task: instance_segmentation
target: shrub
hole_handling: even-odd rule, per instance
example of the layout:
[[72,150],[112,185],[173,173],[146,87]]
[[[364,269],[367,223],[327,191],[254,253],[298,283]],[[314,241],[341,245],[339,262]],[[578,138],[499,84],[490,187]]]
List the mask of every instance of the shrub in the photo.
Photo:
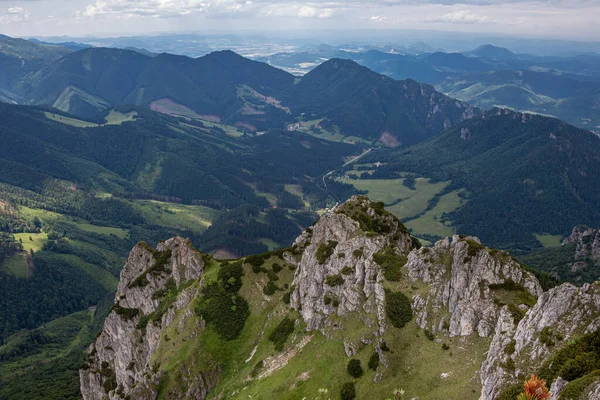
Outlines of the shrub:
[[283,300],[284,304],[290,304],[291,300],[291,292],[285,292],[282,297],[282,302]]
[[340,394],[340,399],[343,400],[352,400],[356,398],[356,394],[354,382],[346,382],[342,387]]
[[578,355],[573,359],[567,361],[559,371],[559,376],[568,381],[571,381],[583,376],[595,370],[600,368],[600,361],[598,355],[592,352],[589,352]]
[[286,341],[289,336],[294,330],[295,321],[287,317],[285,317],[271,333],[268,338],[272,342],[273,342],[277,351],[282,351]]
[[429,340],[432,341],[435,339],[435,335],[430,331],[427,329],[425,329],[424,332],[425,337]]
[[280,264],[276,263],[275,262],[272,266],[272,269],[274,273],[279,273],[282,269],[283,268]]
[[510,355],[514,354],[515,350],[516,342],[514,339],[505,347],[504,352],[509,355]]
[[475,241],[471,240],[467,240],[468,246],[468,253],[469,257],[473,257],[476,256],[479,251],[485,248],[485,246]]
[[442,345],[442,349],[445,351],[450,349],[450,347],[447,343],[443,343]]
[[332,302],[332,297],[330,297],[327,293],[324,297],[324,304],[327,305],[331,304]]
[[492,290],[497,290],[502,289],[510,291],[526,291],[526,290],[521,284],[517,283],[512,280],[509,279],[502,283],[498,284],[491,284],[487,286]]
[[218,274],[218,278],[222,283],[222,287],[226,290],[230,292],[235,293],[240,289],[242,285],[243,267],[242,262],[238,262],[231,264],[227,263],[221,264]]
[[333,254],[334,250],[338,243],[337,241],[329,240],[325,243],[321,243],[319,247],[316,252],[316,257],[319,264],[324,264],[331,255]]
[[343,277],[342,276],[338,274],[339,275],[331,275],[326,277],[325,283],[329,286],[333,287],[334,286],[338,286],[343,285],[344,281]]
[[104,378],[103,387],[106,393],[108,393],[113,390],[117,388],[116,374],[109,366],[108,362],[103,361],[101,365],[101,370],[99,371],[100,375]]
[[348,364],[347,367],[347,371],[352,377],[356,378],[360,378],[363,374],[364,372],[359,359],[351,359]]
[[497,399],[498,400],[515,400],[520,395],[523,390],[523,385],[522,383],[518,383],[510,386],[503,390],[499,395]]
[[265,286],[263,289],[263,293],[268,296],[272,296],[279,288],[278,287],[273,281],[269,281]]
[[385,307],[386,313],[393,326],[397,328],[403,328],[412,318],[412,311],[411,302],[409,298],[401,292],[394,292],[386,288],[385,295]]
[[354,273],[354,269],[352,267],[346,266],[340,272],[344,275],[350,275]]
[[360,248],[353,251],[353,256],[356,258],[361,258],[364,252],[365,251],[361,248]]
[[272,270],[268,270],[267,272],[267,276],[269,280],[270,281],[274,281],[272,282],[279,280],[279,278],[277,274],[273,271]]
[[514,304],[509,304],[508,306],[508,310],[511,314],[516,324],[523,319],[525,315],[525,311],[520,309],[519,307]]
[[563,339],[561,335],[558,335],[554,334],[554,333],[550,327],[544,327],[540,332],[540,334],[539,339],[541,343],[549,347],[551,347],[555,345],[555,340],[559,340],[559,341]]
[[261,265],[252,265],[252,271],[256,274],[258,274],[262,272],[262,268]]
[[376,352],[374,352],[371,356],[369,360],[368,365],[369,369],[376,371],[378,367],[380,362],[380,358],[378,353]]
[[405,265],[407,261],[407,257],[404,255],[398,255],[391,249],[387,249],[377,253],[373,255],[373,260],[377,263],[382,267],[384,277],[390,281],[398,281],[402,278],[401,272],[401,268]]
[[261,360],[256,364],[255,364],[250,374],[253,378],[257,377],[264,366],[264,364],[263,360]]
[[548,382],[552,383],[559,376],[570,381],[581,377],[586,374],[591,372],[596,369],[600,369],[600,330],[596,330],[595,332],[585,335],[557,352],[549,359],[545,363],[540,370],[540,376],[544,378]]
[[380,349],[385,352],[389,352],[390,350],[391,349],[387,346],[386,342],[382,342],[380,345]]
[[196,308],[196,313],[203,318],[208,324],[212,326],[221,337],[226,340],[233,340],[237,338],[243,329],[246,320],[250,314],[249,306],[246,300],[242,297],[225,290],[219,283],[210,283],[204,290],[203,294],[199,299]]
[[119,303],[115,303],[115,305],[113,305],[112,309],[116,314],[120,315],[123,319],[130,320],[137,316],[138,315],[140,311],[139,309],[125,308],[120,306]]
[[[245,262],[253,266],[254,267],[261,267],[264,263],[265,262],[265,258],[263,254],[258,254],[260,255],[252,255],[248,256],[245,258]],[[254,272],[254,268],[253,267],[253,269]]]
[[568,383],[566,387],[561,391],[559,399],[561,400],[566,399],[579,399],[580,397],[589,386],[596,382],[596,381],[600,375],[600,371],[595,371],[592,373],[584,376],[580,378],[574,380]]

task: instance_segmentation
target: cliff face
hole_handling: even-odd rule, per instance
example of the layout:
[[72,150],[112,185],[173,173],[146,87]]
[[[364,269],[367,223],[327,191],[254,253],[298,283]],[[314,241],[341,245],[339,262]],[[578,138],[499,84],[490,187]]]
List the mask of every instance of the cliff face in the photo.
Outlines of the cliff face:
[[574,244],[575,248],[574,263],[570,266],[573,269],[584,267],[588,264],[595,265],[600,265],[600,230],[588,228],[582,226],[574,227],[570,236],[563,240],[563,245]]
[[[296,244],[304,249],[292,285],[295,289],[291,296],[291,306],[299,311],[307,325],[307,330],[323,329],[328,316],[334,314],[341,315],[361,311],[367,325],[373,329],[373,335],[380,336],[385,331],[386,323],[384,308],[385,293],[381,266],[374,261],[373,255],[389,247],[399,254],[406,255],[415,246],[409,234],[398,220],[390,214],[376,207],[366,198],[354,197],[334,213],[325,216],[310,229],[297,239]],[[382,234],[366,234],[361,228],[361,218],[370,224],[367,229],[375,229],[386,232]]]
[[[596,284],[591,285],[587,284],[580,288],[567,283],[549,290],[541,295],[533,308],[523,315],[513,315],[505,308],[496,325],[493,339],[486,359],[482,366],[482,392],[481,399],[494,399],[501,389],[509,384],[519,382],[518,377],[526,376],[533,371],[538,371],[551,356],[583,335],[595,332],[600,326],[600,287]],[[552,384],[555,400],[568,382],[560,377]]]
[[[348,378],[346,370],[349,356],[370,365],[357,389],[357,398],[387,398],[400,381],[411,398],[429,399],[450,398],[492,400],[528,375],[545,369],[558,353],[600,329],[600,284],[587,284],[580,288],[567,283],[544,292],[533,274],[524,270],[508,253],[483,246],[476,237],[455,236],[440,241],[431,247],[422,247],[396,218],[365,197],[354,197],[328,214],[301,235],[290,249],[221,264],[195,251],[188,242],[178,237],[159,244],[156,250],[143,243],[135,246],[122,272],[114,306],[80,373],[83,399],[163,399],[246,398],[260,394],[260,398],[313,398],[317,388],[329,388],[336,393]],[[573,386],[557,369],[551,379],[553,399],[568,399],[564,393],[573,393]],[[590,374],[577,399],[596,399],[600,393],[600,377]],[[595,236],[586,231],[578,232],[573,241],[587,243],[581,250],[593,255]],[[246,318],[240,327],[236,318]]]
[[[173,321],[175,311],[185,308],[198,294],[198,285],[185,286],[202,276],[204,263],[200,254],[183,238],[173,238],[158,245],[156,251],[143,242],[133,248],[123,269],[115,298],[115,304],[105,322],[103,331],[92,346],[85,368],[80,371],[81,390],[83,398],[87,400],[118,399],[125,397],[140,399],[156,399],[160,375],[151,361],[163,338],[163,332]],[[206,383],[202,382],[200,392],[206,393],[210,388],[210,378]]]
[[440,241],[432,248],[423,248],[410,254],[407,266],[409,278],[413,281],[421,281],[429,286],[429,290],[423,295],[418,295],[413,298],[413,309],[416,314],[416,321],[420,327],[429,329],[433,332],[442,331],[445,323],[450,336],[467,336],[475,334],[485,338],[492,334],[504,302],[509,301],[508,297],[514,297],[514,306],[528,308],[527,301],[535,302],[535,298],[542,293],[542,288],[535,277],[521,268],[508,254],[485,248],[476,237],[455,237]]

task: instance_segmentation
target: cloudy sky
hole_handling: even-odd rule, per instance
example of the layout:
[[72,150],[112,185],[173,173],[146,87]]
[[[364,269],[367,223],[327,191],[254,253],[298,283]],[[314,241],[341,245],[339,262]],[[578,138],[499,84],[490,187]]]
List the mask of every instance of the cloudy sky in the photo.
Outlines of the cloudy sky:
[[554,37],[589,40],[600,39],[600,0],[358,0],[338,1],[316,0],[312,1],[264,0],[30,0],[24,1],[0,0],[0,33],[16,36],[91,35],[117,35],[182,31],[259,29],[264,30],[321,29],[413,29],[444,30],[542,37]]

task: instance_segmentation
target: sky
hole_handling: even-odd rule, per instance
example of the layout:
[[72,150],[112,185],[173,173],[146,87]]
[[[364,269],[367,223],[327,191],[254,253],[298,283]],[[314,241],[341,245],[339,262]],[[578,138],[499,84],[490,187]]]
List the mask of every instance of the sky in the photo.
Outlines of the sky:
[[419,0],[359,0],[337,1],[317,0],[311,1],[261,0],[26,0],[0,0],[0,33],[12,36],[110,36],[159,33],[164,32],[194,32],[206,30],[232,31],[239,30],[274,30],[279,31],[335,29],[414,29],[452,31],[531,37],[585,40],[597,40],[600,36],[600,0]]

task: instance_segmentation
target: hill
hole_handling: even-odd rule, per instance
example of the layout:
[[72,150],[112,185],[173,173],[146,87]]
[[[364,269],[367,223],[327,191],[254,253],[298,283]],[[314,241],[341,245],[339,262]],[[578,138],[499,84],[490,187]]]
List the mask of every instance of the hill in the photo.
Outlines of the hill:
[[502,47],[499,47],[489,44],[483,45],[471,51],[464,53],[467,56],[471,56],[483,58],[487,58],[493,60],[499,61],[504,60],[512,60],[518,58],[516,54],[507,49]]
[[324,116],[340,128],[341,132],[363,138],[379,140],[394,146],[414,144],[426,139],[463,120],[470,118],[478,112],[467,104],[458,102],[438,93],[430,86],[421,84],[411,80],[397,81],[376,73],[349,60],[333,59],[324,63],[303,77],[296,85],[291,103],[293,110],[315,117]]
[[20,96],[23,90],[21,85],[26,84],[33,79],[35,74],[45,66],[72,52],[73,51],[65,47],[35,43],[27,40],[8,37],[4,35],[0,35],[0,68],[2,71],[0,78],[0,100],[15,102],[20,101]]
[[571,234],[563,240],[561,245],[549,247],[541,250],[535,251],[520,258],[524,263],[537,270],[544,271],[561,280],[575,283],[580,285],[593,282],[600,278],[600,234],[598,229],[591,229],[584,226],[579,226],[574,228]]
[[[35,79],[24,79],[18,94],[21,103],[49,107],[98,123],[113,107],[125,104],[154,110],[165,114],[229,125],[246,132],[259,134],[273,128],[278,129],[300,122],[329,120],[332,124],[321,137],[358,138],[367,143],[380,140],[396,146],[414,144],[440,132],[455,123],[478,113],[466,104],[457,102],[436,92],[432,87],[411,81],[400,82],[382,76],[351,61],[334,59],[325,63],[301,78],[259,62],[244,58],[230,51],[215,52],[196,59],[166,54],[151,57],[135,51],[107,48],[88,48],[67,55],[56,62],[48,64],[37,73]],[[370,52],[374,61],[384,53]],[[468,63],[478,63],[459,55],[450,55],[462,57]],[[381,60],[386,60],[395,55],[385,55]]]
[[442,91],[452,97],[458,98],[471,104],[484,108],[503,106],[519,110],[554,116],[572,124],[592,130],[599,130],[600,120],[598,113],[598,102],[600,98],[600,82],[580,76],[547,72],[539,72],[524,70],[505,70],[481,73],[467,74],[456,79],[444,81],[437,87]]
[[594,225],[599,223],[598,205],[600,200],[596,172],[600,170],[600,138],[590,132],[573,127],[555,119],[498,109],[494,109],[477,118],[459,124],[440,135],[409,149],[391,153],[387,156],[375,155],[370,159],[388,163],[374,171],[371,178],[396,178],[400,172],[411,172],[440,181],[452,181],[443,194],[462,188],[467,190],[466,202],[457,209],[442,216],[460,232],[471,232],[496,246],[513,249],[524,249],[539,246],[533,233],[544,233],[566,235],[575,226],[587,221]]
[[442,398],[479,399],[514,399],[523,389],[523,376],[534,372],[552,384],[556,381],[567,383],[556,391],[591,400],[600,389],[594,360],[599,354],[597,325],[600,321],[599,286],[576,288],[569,284],[544,289],[534,275],[522,268],[508,253],[488,248],[475,237],[457,236],[440,241],[430,248],[421,247],[397,219],[364,197],[354,197],[298,236],[292,249],[220,263],[194,250],[183,238],[172,238],[155,249],[142,242],[133,248],[124,269],[112,308],[79,373],[83,399],[93,399],[100,395],[113,399],[128,396],[143,399],[190,397],[204,399],[227,397],[237,399],[259,396],[266,399],[319,398],[385,398],[393,395],[430,400]]

